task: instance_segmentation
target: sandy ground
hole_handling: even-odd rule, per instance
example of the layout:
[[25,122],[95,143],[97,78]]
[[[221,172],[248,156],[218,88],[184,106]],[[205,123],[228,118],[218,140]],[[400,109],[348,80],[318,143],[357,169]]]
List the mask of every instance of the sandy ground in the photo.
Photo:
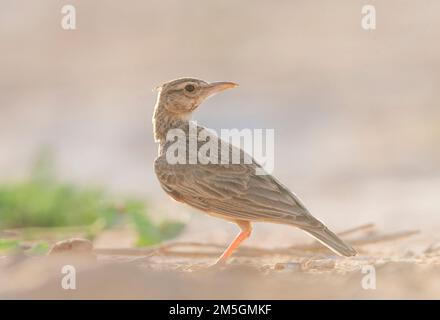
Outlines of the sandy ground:
[[[298,244],[286,247],[243,246],[225,267],[212,267],[213,263],[225,245],[204,242],[174,241],[155,248],[140,249],[95,247],[92,251],[77,242],[48,256],[31,256],[24,254],[0,257],[0,298],[13,299],[19,298],[32,299],[195,299],[406,299],[440,299],[440,247],[433,236],[422,234],[409,235],[404,232],[384,234],[371,227],[344,235],[347,241],[353,243],[359,252],[358,256],[351,258],[342,258],[335,256],[316,243]],[[62,288],[62,267],[70,264],[76,269],[76,290],[66,290]],[[106,239],[121,235],[120,231],[112,231]]]

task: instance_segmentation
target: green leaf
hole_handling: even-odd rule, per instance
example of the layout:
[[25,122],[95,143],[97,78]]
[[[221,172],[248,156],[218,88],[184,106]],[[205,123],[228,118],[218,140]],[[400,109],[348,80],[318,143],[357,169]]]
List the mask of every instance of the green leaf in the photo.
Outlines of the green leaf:
[[30,249],[29,252],[33,254],[37,254],[41,255],[42,254],[46,254],[49,250],[49,244],[46,242],[39,242]]
[[20,242],[17,240],[0,239],[0,251],[9,251],[14,250],[19,248]]

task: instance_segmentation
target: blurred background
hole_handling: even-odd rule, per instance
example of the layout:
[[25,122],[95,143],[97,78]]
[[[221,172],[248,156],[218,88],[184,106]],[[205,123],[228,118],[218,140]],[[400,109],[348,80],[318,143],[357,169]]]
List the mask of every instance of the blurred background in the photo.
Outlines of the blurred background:
[[[203,215],[170,200],[160,188],[151,166],[158,150],[153,140],[151,120],[156,94],[152,89],[159,84],[178,77],[189,76],[211,81],[235,81],[240,87],[210,99],[193,116],[200,124],[213,128],[275,128],[275,176],[303,199],[312,213],[337,231],[372,221],[385,230],[415,228],[427,233],[439,230],[440,193],[440,112],[438,95],[440,84],[440,19],[440,2],[434,0],[340,1],[211,1],[190,0],[184,1],[134,0],[126,2],[111,0],[34,1],[0,0],[0,180],[6,201],[0,216],[19,201],[13,196],[20,183],[34,179],[36,164],[43,151],[50,154],[53,179],[74,185],[81,203],[90,186],[101,188],[111,197],[129,197],[148,204],[149,215],[158,219],[176,221],[187,225],[180,235],[182,239],[201,239],[226,244],[236,232],[235,226]],[[258,225],[249,245],[291,245],[290,238],[308,239],[298,231],[284,226]],[[368,31],[361,29],[361,9],[364,4],[373,4],[377,12],[377,29]],[[66,3],[76,7],[76,30],[66,31],[61,28],[61,9]],[[111,244],[128,247],[134,243],[117,238]],[[24,227],[29,225],[14,222],[3,227]],[[82,224],[96,221],[91,217],[71,224]],[[65,206],[77,206],[73,200]]]

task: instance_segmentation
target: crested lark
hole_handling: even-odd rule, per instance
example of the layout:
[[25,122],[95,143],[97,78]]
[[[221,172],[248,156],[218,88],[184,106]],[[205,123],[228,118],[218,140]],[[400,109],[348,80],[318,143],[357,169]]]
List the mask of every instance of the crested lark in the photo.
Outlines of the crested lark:
[[[191,124],[189,120],[192,113],[205,99],[221,91],[238,86],[230,82],[220,82],[208,83],[201,80],[190,78],[182,78],[164,84],[158,88],[158,97],[153,116],[154,136],[159,145],[159,154],[154,163],[155,172],[163,189],[174,199],[201,210],[208,214],[219,217],[235,223],[240,227],[241,231],[235,239],[220,257],[216,263],[224,263],[233,252],[244,240],[250,236],[252,230],[251,222],[268,222],[292,225],[305,231],[339,255],[352,256],[356,254],[355,250],[340,239],[321,222],[312,216],[295,194],[290,191],[271,175],[256,175],[256,169],[262,169],[252,158],[250,163],[228,164],[201,163],[193,164],[170,164],[167,160],[167,150],[174,141],[167,141],[167,134],[170,129],[179,129],[186,133],[186,149],[188,153],[192,152],[189,147]],[[232,151],[235,147],[223,141],[218,140],[218,155],[223,147]],[[239,150],[241,159],[246,155],[243,150]],[[196,127],[197,132],[204,130],[200,125]],[[197,140],[197,148],[201,146],[201,141]],[[192,154],[186,154],[187,160]]]

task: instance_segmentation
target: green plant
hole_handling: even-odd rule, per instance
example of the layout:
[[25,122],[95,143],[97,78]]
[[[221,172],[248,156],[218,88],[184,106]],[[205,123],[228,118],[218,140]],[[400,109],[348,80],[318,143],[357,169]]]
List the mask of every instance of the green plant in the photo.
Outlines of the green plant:
[[[138,245],[144,246],[151,245],[176,236],[183,228],[183,224],[167,221],[158,224],[152,222],[147,213],[147,208],[144,202],[128,199],[118,200],[119,205],[100,188],[82,188],[70,183],[58,181],[55,176],[50,154],[44,152],[37,159],[29,179],[19,182],[0,184],[0,229],[31,228],[26,234],[36,234],[35,227],[42,228],[62,228],[66,231],[76,227],[82,227],[83,234],[88,238],[92,238],[103,229],[109,228],[125,220],[124,216],[131,220],[138,234]],[[8,247],[9,249],[20,244],[3,239],[0,243],[0,249]],[[45,251],[44,247],[39,246],[36,251]]]
[[145,211],[144,205],[140,202],[136,201],[131,201],[127,203],[126,210],[130,215],[136,229],[138,235],[137,246],[147,246],[159,243],[162,241],[176,237],[184,228],[184,224],[178,222],[164,221],[158,224],[154,224],[143,212]]

